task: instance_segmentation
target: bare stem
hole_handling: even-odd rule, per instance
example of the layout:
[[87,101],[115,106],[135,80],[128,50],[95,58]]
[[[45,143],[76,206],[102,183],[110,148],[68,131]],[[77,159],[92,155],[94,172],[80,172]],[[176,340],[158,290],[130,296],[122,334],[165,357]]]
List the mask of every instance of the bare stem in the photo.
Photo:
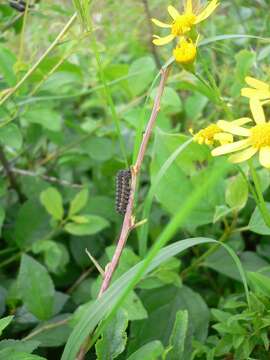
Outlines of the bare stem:
[[[161,70],[161,78],[158,90],[155,99],[151,115],[141,143],[140,148],[135,164],[131,168],[132,177],[131,182],[131,188],[129,200],[126,212],[124,218],[121,231],[115,251],[112,260],[106,265],[104,277],[99,293],[98,298],[100,298],[110,285],[113,275],[118,265],[122,253],[129,235],[132,230],[136,227],[135,220],[133,213],[134,201],[138,178],[149,141],[153,129],[160,109],[161,98],[163,94],[170,67],[167,67]],[[81,347],[79,352],[77,355],[76,360],[83,360],[88,350],[89,346],[91,340],[89,336]]]
[[111,262],[106,266],[105,276],[99,293],[99,298],[104,293],[109,286],[113,275],[116,269],[121,255],[125,245],[130,232],[134,227],[133,208],[138,176],[140,172],[142,164],[153,128],[155,124],[160,108],[161,98],[163,94],[165,85],[169,72],[169,67],[161,70],[161,78],[158,90],[155,99],[154,104],[150,118],[145,132],[142,141],[135,165],[131,169],[132,171],[131,188],[130,196],[121,231],[117,246]]

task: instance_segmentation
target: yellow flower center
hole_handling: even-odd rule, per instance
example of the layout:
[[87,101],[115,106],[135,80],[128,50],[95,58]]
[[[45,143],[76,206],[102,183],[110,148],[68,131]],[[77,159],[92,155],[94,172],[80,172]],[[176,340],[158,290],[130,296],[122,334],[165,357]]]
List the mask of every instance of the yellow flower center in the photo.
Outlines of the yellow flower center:
[[191,30],[192,25],[195,23],[196,17],[195,15],[191,14],[184,14],[182,15],[181,15],[175,19],[172,25],[172,34],[176,36],[180,36]]
[[173,54],[175,58],[176,61],[180,63],[185,64],[191,63],[195,60],[197,52],[196,46],[194,44],[191,39],[185,40],[187,39],[182,38],[176,48],[174,49]]
[[214,141],[214,136],[222,131],[221,130],[216,124],[212,124],[201,130],[196,134],[194,136],[194,140],[200,144],[204,144],[204,143],[208,145],[213,145]]
[[266,124],[261,124],[257,125],[251,129],[250,128],[251,133],[250,140],[253,146],[257,148],[265,147],[266,146],[270,146],[270,123],[264,123]]

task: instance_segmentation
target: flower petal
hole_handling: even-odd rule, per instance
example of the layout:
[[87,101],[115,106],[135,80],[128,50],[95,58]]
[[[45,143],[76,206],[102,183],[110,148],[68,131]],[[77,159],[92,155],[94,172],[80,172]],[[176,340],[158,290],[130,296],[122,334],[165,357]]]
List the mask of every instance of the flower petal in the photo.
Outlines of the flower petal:
[[248,85],[256,89],[261,90],[268,90],[268,91],[270,90],[270,86],[266,83],[256,79],[252,77],[246,77],[245,80]]
[[172,41],[175,37],[173,34],[171,34],[165,37],[159,37],[153,40],[153,43],[158,46],[166,45],[167,44]]
[[241,95],[245,97],[258,99],[261,100],[270,98],[270,90],[260,90],[249,88],[242,88],[241,91]]
[[193,13],[192,0],[186,0],[185,9],[185,13],[191,14]]
[[209,17],[212,13],[218,6],[219,5],[218,0],[212,0],[201,13],[197,16],[196,17],[195,24],[196,24],[204,20]]
[[233,141],[233,136],[231,134],[225,133],[218,133],[214,135],[214,140],[219,141],[221,145],[226,145],[224,144],[232,143]]
[[245,125],[247,123],[252,122],[252,119],[244,117],[242,118],[237,119],[233,121],[232,120],[232,124],[234,124],[240,126]]
[[244,149],[251,145],[248,139],[244,139],[246,140],[241,140],[233,143],[220,146],[212,150],[211,154],[213,155],[211,156],[217,156],[226,154]]
[[250,98],[250,108],[254,119],[257,125],[258,124],[262,124],[266,122],[264,111],[262,106],[259,100],[257,99],[252,98],[251,100]]
[[233,163],[239,163],[247,160],[251,158],[258,150],[258,148],[253,147],[249,147],[249,148],[242,151],[236,154],[232,155],[229,157],[229,161]]
[[250,135],[250,130],[234,124],[234,122],[230,122],[222,120],[220,120],[217,122],[217,126],[223,130],[223,131],[228,132],[234,135],[249,137]]
[[174,7],[170,5],[169,5],[167,9],[170,15],[173,19],[174,21],[177,17],[181,16],[180,15],[177,9]]
[[259,158],[259,162],[260,160],[261,165],[267,168],[270,168],[270,146],[265,146],[260,149]]
[[158,20],[158,19],[153,18],[151,19],[154,24],[159,27],[164,28],[170,28],[173,26],[169,24],[167,24],[165,23]]

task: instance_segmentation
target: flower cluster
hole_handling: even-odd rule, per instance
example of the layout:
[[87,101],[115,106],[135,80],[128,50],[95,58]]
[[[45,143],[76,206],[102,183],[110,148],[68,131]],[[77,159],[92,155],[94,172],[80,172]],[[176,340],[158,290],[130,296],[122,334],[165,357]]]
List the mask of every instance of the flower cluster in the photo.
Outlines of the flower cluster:
[[[212,155],[217,156],[234,153],[229,158],[230,161],[234,163],[239,163],[249,159],[258,153],[260,164],[264,167],[270,169],[270,120],[267,121],[263,106],[270,102],[270,86],[267,84],[254,78],[247,77],[246,82],[249,87],[246,87],[241,90],[241,94],[249,99],[249,104],[251,112],[253,118],[241,118],[231,122],[222,120],[220,120],[215,124],[211,125],[194,135],[194,140],[200,144],[204,143],[208,145],[215,145],[215,141],[220,143],[220,146],[218,146],[212,150]],[[245,128],[243,125],[250,124],[254,125]],[[220,140],[220,134],[225,142]],[[211,128],[216,130],[209,131]]]
[[160,37],[154,34],[153,44],[160,46],[170,43],[173,39],[178,39],[177,45],[173,51],[173,54],[176,61],[183,64],[190,64],[194,62],[197,54],[197,47],[198,37],[193,30],[197,24],[209,17],[219,4],[217,0],[212,0],[205,8],[199,9],[194,9],[192,2],[192,0],[186,0],[183,13],[179,13],[177,9],[170,5],[168,8],[168,12],[172,19],[172,22],[168,24],[160,21],[156,19],[152,19],[153,23],[159,27],[170,29],[170,34],[164,37]]

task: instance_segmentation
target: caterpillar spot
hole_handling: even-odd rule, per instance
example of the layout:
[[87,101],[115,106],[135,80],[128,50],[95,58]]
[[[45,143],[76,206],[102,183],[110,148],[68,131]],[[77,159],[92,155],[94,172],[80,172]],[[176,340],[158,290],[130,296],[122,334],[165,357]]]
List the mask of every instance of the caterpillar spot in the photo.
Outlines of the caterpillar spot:
[[126,212],[127,207],[129,200],[131,188],[130,189],[131,171],[129,170],[121,170],[117,173],[116,180],[116,198],[115,207],[117,212],[124,215]]

